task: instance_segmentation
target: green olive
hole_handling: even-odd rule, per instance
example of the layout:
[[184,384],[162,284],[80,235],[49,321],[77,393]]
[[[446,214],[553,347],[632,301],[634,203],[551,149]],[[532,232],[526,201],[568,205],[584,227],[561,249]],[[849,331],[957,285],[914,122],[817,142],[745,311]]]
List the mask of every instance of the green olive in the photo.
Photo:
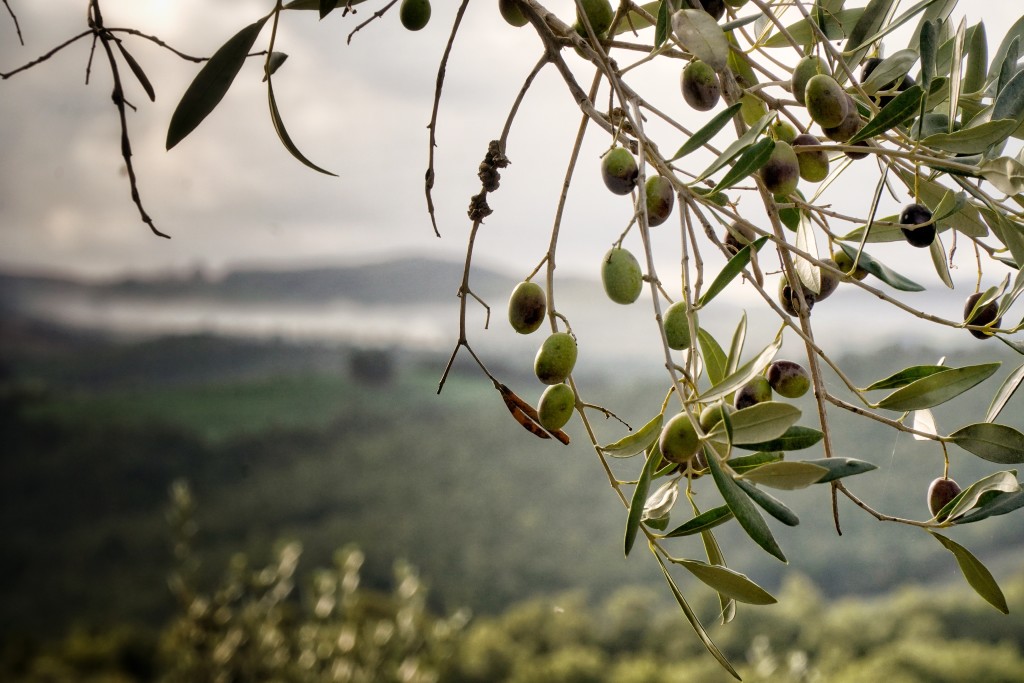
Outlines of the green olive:
[[572,415],[575,407],[576,397],[571,387],[563,383],[559,383],[548,387],[542,394],[538,407],[539,422],[546,429],[550,431],[556,431],[560,429],[568,422]]
[[569,334],[564,332],[556,332],[548,336],[543,343],[536,356],[534,366],[536,376],[544,384],[552,385],[564,382],[572,372],[577,358],[577,347],[575,339]]

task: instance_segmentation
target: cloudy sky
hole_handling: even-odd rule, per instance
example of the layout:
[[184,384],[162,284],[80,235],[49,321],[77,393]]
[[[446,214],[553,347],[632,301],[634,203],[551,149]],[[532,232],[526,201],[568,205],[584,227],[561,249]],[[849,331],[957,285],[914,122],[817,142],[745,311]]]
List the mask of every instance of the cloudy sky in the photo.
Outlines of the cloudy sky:
[[[110,101],[110,74],[99,52],[87,87],[84,83],[90,43],[82,40],[43,64],[0,84],[0,269],[56,268],[92,275],[152,272],[201,266],[215,271],[238,263],[280,265],[349,262],[400,254],[463,255],[469,225],[465,212],[469,197],[480,189],[475,172],[490,139],[497,137],[514,96],[540,53],[540,43],[529,28],[515,29],[501,21],[496,2],[478,1],[470,5],[448,69],[438,132],[436,202],[443,239],[434,238],[425,210],[422,179],[427,163],[427,131],[437,66],[458,2],[435,2],[430,26],[417,34],[402,30],[395,10],[345,42],[347,35],[370,11],[344,18],[337,11],[321,23],[314,12],[285,13],[276,48],[291,55],[274,80],[281,111],[295,142],[315,162],[338,173],[338,178],[321,177],[293,160],[278,142],[268,117],[261,62],[251,59],[218,109],[193,134],[169,153],[163,149],[169,115],[198,68],[145,40],[127,35],[124,43],[156,84],[156,102],[151,104],[124,68],[128,97],[139,109],[128,114],[139,186],[147,209],[171,240],[155,238],[139,220],[122,170],[117,114]],[[510,166],[490,204],[496,210],[481,233],[478,258],[526,275],[542,258],[579,115],[555,72],[548,68],[530,93],[509,141]],[[106,25],[135,27],[187,53],[208,56],[235,31],[269,11],[271,0],[104,0]],[[629,201],[603,190],[596,170],[608,136],[595,129],[588,136],[567,211],[559,267],[596,276],[596,263],[629,221]],[[85,28],[86,0],[9,0],[19,19],[27,45],[19,46],[11,21],[0,13],[0,70],[11,70]],[[647,66],[637,71],[635,85],[662,108],[695,129],[701,122],[678,95],[678,63]],[[985,20],[994,44],[1020,11],[1015,1],[985,2]],[[862,212],[872,179],[860,193],[847,184],[833,201]],[[551,0],[547,6],[571,20],[572,0]],[[591,71],[574,55],[568,55],[585,86]],[[682,135],[672,132],[663,137],[665,149],[683,143]],[[970,22],[978,19],[977,3],[963,3]],[[269,29],[256,44],[265,48]]]

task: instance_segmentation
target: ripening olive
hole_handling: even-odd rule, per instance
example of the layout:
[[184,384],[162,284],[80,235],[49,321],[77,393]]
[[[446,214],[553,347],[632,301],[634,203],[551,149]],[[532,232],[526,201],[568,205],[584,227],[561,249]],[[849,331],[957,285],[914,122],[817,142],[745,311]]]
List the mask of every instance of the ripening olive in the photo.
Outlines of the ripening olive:
[[[994,300],[984,305],[971,317],[971,313],[983,294],[979,292],[971,295],[966,301],[963,314],[965,323],[978,326],[985,326],[991,324],[992,327],[999,327],[1001,323],[1001,318],[997,318],[998,306]],[[978,339],[986,339],[990,338],[994,335],[986,330],[980,330],[970,329],[970,333]]]
[[799,163],[796,154],[789,143],[782,141],[776,141],[774,149],[769,159],[758,171],[762,181],[769,192],[779,195],[787,195],[796,190],[799,179]]
[[[916,84],[915,78],[905,73],[898,83],[894,80],[879,87],[877,91],[891,91],[895,89],[902,92]],[[873,57],[866,60],[862,67],[860,77],[862,83],[864,83],[883,60],[877,57]],[[872,98],[879,107],[884,107],[895,98],[895,95],[888,95],[876,96]]]
[[632,253],[622,247],[614,247],[606,253],[602,262],[601,276],[605,291],[611,300],[620,304],[630,304],[636,301],[642,291],[643,283],[643,274],[639,263]]
[[829,139],[837,142],[844,143],[850,140],[864,125],[857,107],[855,100],[847,94],[843,93],[847,103],[846,110],[846,114],[842,120],[836,126],[822,126],[823,132]]
[[411,31],[418,31],[424,28],[429,21],[431,14],[431,6],[429,0],[402,0],[399,12],[401,22],[404,27]]
[[569,334],[564,332],[556,332],[548,336],[540,347],[536,356],[534,366],[535,374],[542,383],[550,385],[562,383],[571,373],[577,358],[577,347],[575,339]]
[[601,168],[603,180],[607,188],[615,194],[622,195],[627,195],[634,189],[639,172],[635,159],[628,149],[621,147],[615,147],[603,157]]
[[794,67],[790,86],[792,94],[799,104],[806,105],[805,92],[808,81],[814,76],[820,74],[832,75],[825,61],[815,55],[809,55],[802,58]]
[[[795,317],[799,315],[800,300],[789,284],[787,279],[784,275],[780,278],[779,289],[779,297],[780,305],[786,313]],[[807,311],[809,314],[817,299],[817,295],[813,292],[801,284],[802,294],[807,307]]]
[[665,424],[661,433],[659,443],[663,458],[668,461],[679,464],[683,464],[689,461],[697,451],[700,445],[700,441],[688,415],[683,412],[676,415]]
[[[582,5],[586,16],[595,34],[599,37],[603,35],[609,28],[614,15],[610,0],[582,0]],[[577,16],[578,30],[582,36],[586,36],[586,32],[582,24],[582,19],[577,8]]]
[[730,414],[735,411],[734,407],[726,403],[714,403],[705,407],[701,412],[699,418],[699,423],[702,430],[706,433],[710,432],[723,418],[723,412]]
[[528,21],[519,4],[518,0],[499,0],[499,11],[506,22],[515,27],[523,27]]
[[576,397],[571,387],[563,383],[559,383],[548,387],[543,393],[538,405],[538,416],[541,426],[550,431],[560,430],[570,419],[575,407]]
[[529,334],[538,329],[543,321],[546,311],[546,296],[542,287],[536,283],[525,281],[517,284],[510,297],[508,307],[508,320],[515,331],[521,334]]
[[771,124],[770,128],[772,135],[775,139],[794,144],[794,140],[798,137],[798,131],[792,124],[787,121],[781,119],[777,119]]
[[[826,299],[837,289],[840,282],[840,276],[831,270],[824,268],[820,268],[820,288],[815,301],[820,301]],[[824,263],[833,267],[839,269],[837,264],[831,257],[823,260]]]
[[740,249],[754,241],[755,235],[754,230],[745,224],[736,222],[731,224],[727,228],[726,234],[723,240],[724,245],[729,252],[734,255],[739,252]]
[[702,9],[717,20],[721,19],[724,15],[725,11],[725,4],[724,0],[689,0],[689,5],[696,9]]
[[[810,182],[820,182],[828,176],[829,170],[829,162],[828,155],[822,150],[796,152],[799,169],[799,174],[801,178]],[[821,144],[815,136],[806,133],[796,136],[792,141],[793,146],[817,146]]]
[[773,391],[786,398],[798,398],[806,393],[810,387],[810,378],[805,368],[796,362],[785,360],[776,360],[769,365],[767,372],[767,379]]
[[674,206],[675,193],[671,182],[663,176],[658,175],[647,178],[645,192],[646,204],[649,226],[656,226],[665,222],[670,216]]
[[691,342],[689,321],[687,315],[686,305],[685,301],[679,301],[672,304],[665,312],[663,318],[663,325],[668,346],[674,350],[681,350],[689,348]]
[[823,73],[814,75],[807,81],[804,93],[805,105],[811,118],[823,128],[838,126],[848,114],[848,98],[846,93],[832,76]]
[[694,59],[682,70],[680,82],[681,90],[685,101],[693,108],[699,111],[707,111],[713,108],[719,102],[721,91],[718,76],[710,65],[698,59]]
[[772,396],[772,389],[767,379],[763,375],[758,375],[742,386],[734,395],[734,407],[738,410],[760,403],[771,400]]
[[[862,280],[869,274],[866,270],[858,264],[855,270],[853,258],[848,255],[844,250],[840,248],[833,253],[833,259],[836,264],[838,269],[846,273],[851,277],[857,280]],[[852,268],[854,272],[850,272]]]
[[921,248],[929,247],[934,240],[936,233],[936,227],[932,219],[932,213],[925,205],[918,203],[914,203],[904,207],[900,215],[899,221],[902,226],[901,230],[907,242],[913,246]]
[[954,480],[944,477],[933,480],[928,489],[927,501],[929,510],[933,516],[937,516],[939,512],[961,492],[961,488]]

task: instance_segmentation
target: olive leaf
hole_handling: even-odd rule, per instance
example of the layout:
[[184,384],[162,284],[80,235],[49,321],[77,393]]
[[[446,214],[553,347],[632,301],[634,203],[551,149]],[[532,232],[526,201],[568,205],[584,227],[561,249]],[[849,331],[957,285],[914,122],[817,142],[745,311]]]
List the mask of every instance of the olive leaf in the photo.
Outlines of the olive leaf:
[[[705,403],[714,401],[724,397],[733,392],[754,377],[762,372],[773,359],[780,349],[782,344],[782,338],[781,334],[756,356],[731,374],[712,386],[709,390],[700,396],[700,400]],[[768,450],[779,450],[777,449],[764,449]]]
[[699,149],[721,131],[727,124],[731,122],[736,114],[740,111],[742,104],[737,102],[727,108],[718,114],[689,138],[669,161],[675,161]]
[[743,456],[732,457],[729,461],[730,468],[739,475],[741,475],[764,464],[778,462],[784,460],[784,454],[780,451],[761,451],[749,455]]
[[988,422],[969,424],[952,433],[945,439],[983,459],[1000,464],[1024,464],[1024,434],[1009,426]]
[[718,423],[708,435],[709,439],[723,443],[743,444],[768,441],[782,436],[801,416],[801,411],[791,404],[775,401],[765,401],[742,409],[728,415],[732,428],[731,440],[726,438],[724,421]]
[[776,144],[774,140],[767,138],[762,138],[743,152],[732,167],[713,188],[710,188],[703,193],[710,195],[719,193],[732,187],[737,183],[764,166],[772,155]]
[[979,22],[967,46],[967,64],[964,76],[963,91],[967,93],[980,92],[984,87],[987,79],[988,71],[987,39],[983,22]]
[[166,149],[170,150],[194,130],[216,107],[223,98],[238,73],[261,30],[269,17],[264,17],[242,29],[217,50],[197,74],[179,102],[171,118],[167,135]]
[[624,554],[628,557],[636,538],[647,499],[647,495],[654,471],[662,458],[659,450],[651,448],[632,496],[628,512],[624,540]]
[[703,362],[712,385],[719,383],[728,375],[728,360],[724,351],[711,334],[702,328],[698,328],[698,343],[701,348]]
[[934,537],[947,549],[952,552],[968,584],[983,598],[999,611],[1005,614],[1010,612],[1001,590],[994,578],[985,566],[965,548],[945,536],[929,530],[930,534]]
[[946,366],[940,365],[921,365],[917,366],[912,366],[899,371],[860,390],[867,391],[885,389],[891,389],[905,386],[917,380],[950,369]]
[[866,271],[898,290],[911,292],[924,291],[924,287],[893,271],[883,264],[870,256],[867,252],[861,251],[858,260],[856,247],[839,242],[840,247],[853,259],[857,259],[858,264]]
[[990,475],[968,486],[938,511],[934,518],[940,520],[953,521],[979,506],[982,497],[993,492],[1014,494],[1021,491],[1021,487],[1016,478],[1016,471],[1002,471]]
[[749,147],[755,143],[760,135],[777,115],[773,112],[768,112],[735,141],[726,148],[713,163],[706,168],[691,184],[695,184],[708,178],[740,155]]
[[994,422],[1006,404],[1024,381],[1024,365],[1021,365],[1005,379],[1003,383],[995,394],[986,413],[985,422]]
[[644,504],[641,521],[658,520],[667,518],[678,499],[679,489],[677,478],[663,484],[653,493],[648,497]]
[[737,277],[750,262],[752,251],[759,251],[768,240],[768,236],[763,236],[751,243],[743,246],[726,264],[697,302],[696,308],[701,308],[711,301]]
[[705,453],[713,479],[726,504],[733,513],[742,528],[761,548],[784,563],[788,562],[773,536],[769,528],[751,500],[737,482],[725,471],[720,463],[716,454],[710,448],[705,448]]
[[741,479],[774,488],[785,490],[795,490],[804,488],[817,482],[831,471],[826,468],[812,463],[796,461],[782,461],[764,465],[744,473]]
[[114,42],[128,66],[146,93],[150,101],[155,101],[155,91],[153,86],[141,66],[133,56],[129,53],[120,40],[114,40]]
[[[825,14],[825,22],[819,22],[819,26],[829,40],[838,40],[848,35],[864,13],[864,8],[851,8]],[[785,27],[788,33],[800,45],[808,44],[817,39],[817,32],[808,19],[803,19]],[[779,31],[763,42],[763,46],[767,48],[774,48],[791,47],[788,38]]]
[[861,46],[867,36],[877,33],[884,25],[897,4],[892,0],[870,0],[865,7],[863,12],[848,35],[844,47],[844,57],[848,64],[859,64],[868,48]]
[[692,535],[709,530],[733,518],[733,514],[727,505],[722,505],[708,510],[698,515],[667,533],[662,536],[665,538],[672,538]]
[[988,496],[981,504],[956,521],[957,525],[971,523],[983,520],[993,516],[1003,515],[1024,507],[1024,490],[1013,493],[1005,493],[997,492]]
[[883,59],[860,86],[870,96],[894,81],[898,81],[904,77],[919,58],[917,51],[910,49],[903,49]]
[[874,407],[904,412],[932,407],[943,403],[969,390],[989,377],[1000,367],[1001,363],[997,362],[956,368],[949,368],[914,381],[896,390],[877,403]]
[[921,140],[921,144],[935,149],[958,154],[972,154],[984,152],[991,147],[1004,141],[1014,132],[1019,125],[1018,121],[1006,118],[992,120],[972,126],[950,133],[939,133],[928,136]]
[[326,175],[337,177],[335,174],[318,166],[305,157],[292,140],[286,129],[277,104],[272,84],[272,79],[268,77],[267,81],[268,99],[272,122],[279,139],[292,156],[309,168]]
[[672,15],[672,27],[682,46],[697,58],[711,66],[717,72],[726,68],[729,51],[728,41],[722,29],[710,14],[701,9],[682,9]]
[[[720,546],[711,529],[705,529],[700,532],[702,541],[709,564],[722,566],[726,566],[726,562]],[[730,622],[735,618],[736,612],[736,600],[718,592],[721,611],[720,612],[722,625]]]
[[978,173],[1002,193],[1009,195],[1013,195],[1024,191],[1024,164],[1012,157],[1004,156],[996,159],[991,159],[981,164],[978,168]]
[[863,140],[875,137],[893,128],[902,123],[917,110],[924,95],[923,87],[915,85],[902,92],[890,101],[849,140],[847,144],[854,144]]
[[695,577],[721,594],[747,604],[762,605],[774,604],[778,600],[743,574],[722,566],[709,564],[695,560],[681,559],[675,562],[682,566],[692,573]]
[[[937,427],[933,413],[928,409],[921,409],[914,411],[913,429],[924,434],[929,434],[934,436],[938,435]],[[928,437],[916,433],[912,435],[915,440],[929,440]]]
[[602,452],[612,457],[620,458],[631,457],[642,452],[657,439],[660,434],[664,420],[664,415],[660,413],[635,432],[630,434],[615,442],[599,447]]
[[803,462],[819,466],[829,471],[820,479],[815,483],[827,483],[838,479],[861,474],[875,470],[877,466],[868,462],[851,458],[841,458],[834,457],[812,460],[803,461]]
[[823,433],[815,429],[798,425],[793,425],[781,436],[766,442],[756,443],[736,444],[737,448],[756,451],[788,451],[808,448],[818,443],[823,437]]
[[753,484],[742,479],[737,479],[736,482],[739,486],[750,498],[773,517],[777,520],[788,526],[796,526],[800,523],[797,515],[780,501],[766,492],[759,489]]
[[744,346],[747,329],[747,319],[746,312],[744,311],[733,335],[727,360],[726,369],[726,374],[730,374],[737,371]]
[[687,602],[659,556],[659,562],[663,573],[670,587],[672,593],[691,626],[709,652],[736,680],[742,680],[729,661],[713,642]]

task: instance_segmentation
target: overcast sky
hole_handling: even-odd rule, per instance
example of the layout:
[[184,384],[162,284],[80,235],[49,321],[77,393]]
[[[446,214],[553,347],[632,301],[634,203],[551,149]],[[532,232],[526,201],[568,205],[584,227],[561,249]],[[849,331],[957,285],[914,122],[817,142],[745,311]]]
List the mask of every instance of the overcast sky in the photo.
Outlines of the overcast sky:
[[[170,152],[164,151],[165,130],[174,106],[199,68],[144,40],[128,36],[124,42],[155,83],[157,100],[151,104],[124,68],[128,97],[139,109],[128,117],[142,197],[158,227],[174,239],[157,239],[139,219],[123,175],[116,110],[110,103],[110,77],[101,53],[97,53],[90,86],[83,83],[90,44],[84,39],[31,71],[0,83],[0,267],[23,269],[46,267],[98,275],[252,263],[276,265],[347,262],[399,254],[445,254],[461,259],[469,224],[465,212],[469,197],[480,189],[475,173],[489,140],[498,136],[515,93],[540,54],[540,43],[530,28],[515,29],[502,22],[495,2],[471,2],[448,69],[438,133],[436,200],[443,240],[434,237],[425,210],[423,190],[429,117],[437,66],[458,2],[436,0],[430,25],[418,34],[403,30],[394,11],[345,42],[347,33],[370,12],[343,19],[338,11],[320,23],[315,12],[289,12],[283,18],[277,48],[291,56],[274,80],[281,111],[294,140],[313,162],[339,173],[339,178],[322,177],[294,161],[278,142],[268,117],[261,62],[251,59],[221,105],[192,135]],[[478,258],[526,275],[543,255],[579,114],[553,69],[540,76],[508,141],[511,164],[490,204],[495,210],[481,234]],[[270,9],[271,0],[105,0],[102,5],[107,26],[133,26],[191,55],[209,55],[232,34]],[[570,196],[559,263],[566,270],[596,275],[598,260],[629,222],[629,200],[608,194],[599,181],[598,158],[609,142],[605,134],[593,128],[584,147],[578,179]],[[18,45],[11,21],[0,13],[0,71],[20,65],[84,28],[86,0],[11,0],[27,44]],[[706,116],[692,113],[678,94],[678,63],[638,70],[636,85],[664,110],[696,128]],[[983,3],[990,38],[995,44],[1020,11],[1016,0]],[[862,212],[865,200],[853,183],[833,199]],[[547,6],[571,20],[572,0],[551,0]],[[583,85],[590,83],[589,69],[571,54]],[[980,3],[963,3],[970,21],[977,21]],[[681,134],[664,136],[665,149],[683,143]],[[256,45],[263,48],[270,35],[266,29]]]

